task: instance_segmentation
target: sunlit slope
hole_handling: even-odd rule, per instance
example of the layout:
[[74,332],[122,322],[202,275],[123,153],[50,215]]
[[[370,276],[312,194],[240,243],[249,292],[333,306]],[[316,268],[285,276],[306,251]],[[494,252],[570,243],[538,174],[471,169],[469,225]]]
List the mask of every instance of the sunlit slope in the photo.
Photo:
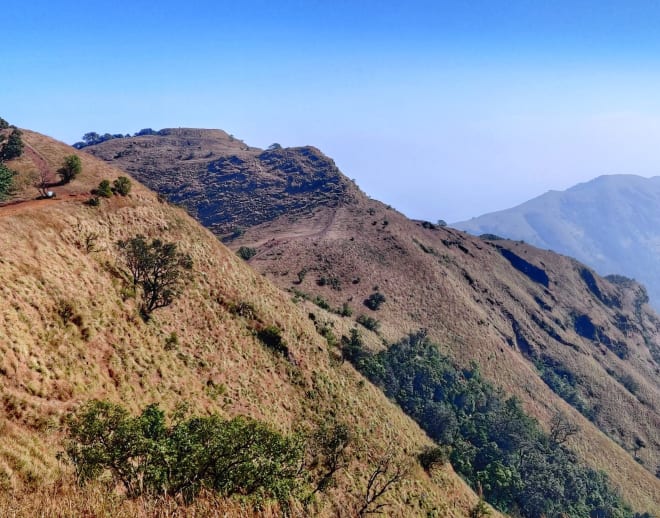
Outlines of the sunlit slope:
[[[296,306],[288,296],[245,264],[181,210],[160,202],[155,195],[136,183],[130,196],[103,200],[98,208],[83,204],[84,194],[102,179],[112,180],[123,173],[82,153],[83,175],[60,191],[55,200],[0,207],[0,387],[2,402],[0,445],[0,479],[4,487],[23,491],[47,485],[69,468],[55,459],[61,448],[62,415],[90,398],[111,399],[136,411],[155,401],[170,409],[184,401],[196,412],[214,411],[229,416],[244,414],[268,421],[283,432],[310,426],[332,415],[347,422],[356,434],[354,458],[349,468],[341,473],[337,485],[319,503],[320,514],[333,515],[354,507],[368,475],[367,452],[382,453],[393,448],[396,454],[412,460],[416,452],[429,442],[419,428],[348,365],[332,359],[327,341],[319,335],[307,315],[309,308]],[[174,242],[194,260],[193,274],[183,293],[171,306],[156,311],[147,324],[138,316],[137,303],[126,286],[115,242],[138,234]],[[409,479],[394,494],[389,512],[398,516],[425,515],[434,509],[444,516],[465,516],[477,498],[448,467],[433,481],[418,467],[413,467]],[[35,133],[25,132],[25,143],[44,160],[45,166],[55,170],[72,149]],[[254,335],[255,328],[273,325],[280,329],[290,351],[289,359],[271,352]],[[35,164],[28,154],[12,165],[26,176]],[[244,317],[235,308],[241,304],[254,310]]]
[[[362,313],[378,320],[384,337],[391,341],[411,331],[423,328],[452,356],[466,366],[475,360],[487,378],[510,394],[519,396],[528,412],[547,423],[557,409],[568,413],[581,430],[571,445],[589,465],[605,470],[627,499],[640,510],[657,509],[660,481],[654,476],[660,457],[660,388],[658,384],[658,318],[645,303],[644,289],[636,283],[623,280],[619,285],[611,284],[574,260],[522,244],[504,241],[484,241],[454,230],[416,223],[377,202],[365,200],[339,208],[318,211],[313,217],[293,224],[284,218],[250,229],[231,246],[255,247],[257,254],[249,262],[284,288],[323,298],[335,309],[346,303],[356,316]],[[368,310],[363,301],[376,291],[387,299],[377,311]],[[646,447],[635,451],[635,440],[642,439]]]
[[[454,358],[465,366],[475,360],[489,380],[509,393],[520,397],[528,411],[546,424],[557,409],[568,413],[582,431],[570,444],[588,464],[605,470],[630,502],[640,511],[658,508],[659,481],[654,475],[660,466],[659,319],[647,305],[644,287],[620,277],[614,285],[572,259],[509,241],[486,241],[446,228],[410,220],[380,203],[369,199],[317,150],[315,164],[331,164],[317,169],[300,159],[300,151],[308,148],[275,149],[268,151],[292,159],[271,170],[263,168],[257,157],[264,152],[232,141],[223,133],[185,129],[144,138],[115,139],[87,150],[139,174],[155,188],[168,195],[162,176],[188,186],[177,200],[195,205],[200,198],[209,201],[209,209],[217,208],[227,231],[235,224],[238,228],[229,235],[212,224],[219,236],[234,238],[231,248],[251,256],[250,264],[284,289],[340,311],[345,304],[354,320],[362,314],[379,321],[382,336],[390,343],[423,327]],[[287,188],[312,177],[315,188],[295,193],[305,210],[299,210],[289,202]],[[259,199],[258,219],[245,218],[245,199]],[[381,308],[373,312],[362,302],[377,292],[386,298]],[[342,193],[333,189],[336,185],[345,186]],[[330,200],[322,194],[335,192]]]

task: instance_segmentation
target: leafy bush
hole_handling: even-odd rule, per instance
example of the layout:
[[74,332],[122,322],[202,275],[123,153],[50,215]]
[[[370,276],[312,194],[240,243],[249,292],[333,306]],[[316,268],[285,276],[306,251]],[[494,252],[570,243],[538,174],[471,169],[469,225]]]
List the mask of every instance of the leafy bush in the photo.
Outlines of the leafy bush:
[[58,170],[58,173],[61,177],[63,185],[64,184],[71,182],[75,177],[79,175],[82,170],[82,164],[80,158],[76,155],[69,155],[65,157],[63,166]]
[[351,328],[349,337],[343,336],[341,340],[342,357],[357,365],[363,359],[367,358],[369,355],[363,348],[363,343],[357,328]]
[[360,324],[367,329],[376,332],[380,329],[380,321],[372,317],[362,314],[356,318],[356,322]]
[[258,339],[266,346],[272,350],[286,357],[289,357],[289,350],[279,328],[275,326],[268,326],[259,330],[256,333]]
[[363,301],[364,305],[370,309],[375,311],[379,309],[380,307],[386,300],[385,296],[378,292],[376,292],[371,294],[368,298]]
[[434,469],[443,466],[449,459],[450,449],[446,447],[436,446],[432,447],[427,445],[417,456],[420,464],[424,469],[425,471],[430,472]]
[[67,417],[68,439],[66,443],[66,453],[75,466],[76,474],[81,483],[96,479],[109,472],[115,483],[121,484],[130,498],[144,493],[182,496],[188,503],[204,488],[215,491],[224,496],[236,494],[275,499],[285,502],[301,487],[298,475],[303,453],[302,441],[298,437],[281,435],[263,423],[241,416],[226,420],[216,415],[185,419],[181,416],[175,416],[172,424],[168,425],[164,412],[156,405],[147,406],[138,417],[132,417],[123,407],[108,402],[92,401]]
[[114,180],[113,185],[113,189],[112,187],[114,193],[123,196],[127,196],[131,190],[132,184],[129,178],[125,176],[121,176]]
[[9,128],[9,124],[6,120],[1,117],[0,118],[0,130]]
[[331,311],[331,307],[329,303],[323,298],[322,297],[317,295],[312,301],[313,303],[319,307],[328,311]]
[[14,129],[9,136],[6,143],[4,145],[0,150],[0,161],[7,161],[21,156],[23,151],[24,145],[21,137],[22,133],[19,129]]
[[479,238],[486,240],[495,241],[500,240],[504,240],[504,238],[498,235],[490,233],[486,233],[479,235]]
[[250,259],[256,255],[257,253],[256,249],[251,247],[241,246],[236,252],[239,257],[246,261]]
[[113,193],[110,184],[109,180],[102,180],[99,184],[97,188],[92,191],[93,194],[100,197],[110,198]]
[[328,285],[334,290],[341,291],[341,282],[339,278],[332,276],[328,277],[324,276],[320,276],[316,281],[317,285],[321,287]]
[[341,307],[339,311],[339,315],[341,316],[348,317],[352,316],[353,312],[348,303],[344,302]]

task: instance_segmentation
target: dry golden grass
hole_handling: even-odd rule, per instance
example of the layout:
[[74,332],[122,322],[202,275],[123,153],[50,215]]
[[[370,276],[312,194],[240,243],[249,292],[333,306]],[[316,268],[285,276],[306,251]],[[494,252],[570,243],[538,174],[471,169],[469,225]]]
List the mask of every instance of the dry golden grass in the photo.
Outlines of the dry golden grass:
[[[355,197],[359,200],[338,209],[321,209],[309,218],[282,218],[250,229],[230,246],[256,246],[258,253],[249,263],[285,289],[293,287],[311,295],[321,294],[334,308],[347,302],[355,314],[365,313],[381,321],[381,334],[391,342],[410,332],[425,327],[446,353],[464,365],[476,360],[487,379],[510,394],[520,397],[526,410],[546,425],[556,410],[564,411],[582,429],[570,444],[589,465],[605,471],[635,510],[660,512],[660,480],[653,475],[660,464],[660,386],[657,375],[660,369],[645,340],[659,347],[658,319],[646,306],[637,309],[632,292],[619,289],[601,278],[597,281],[602,294],[621,298],[622,308],[607,307],[592,294],[579,274],[580,266],[571,259],[513,242],[496,242],[547,271],[551,283],[547,289],[512,267],[493,245],[451,229],[427,229],[379,203]],[[598,410],[599,429],[551,391],[517,343],[513,322],[538,355],[546,355],[568,365],[580,381],[582,396]],[[604,345],[580,337],[573,329],[573,317],[584,313],[611,338],[628,344],[630,358],[622,360]],[[388,299],[379,311],[371,312],[361,303],[377,287]],[[647,469],[634,460],[630,452],[634,438],[641,437],[648,446],[638,453]],[[633,396],[612,373],[632,376],[639,388]],[[333,276],[341,281],[341,290],[317,286],[319,276]],[[626,317],[632,325],[625,333],[615,325],[618,317]],[[298,285],[298,271],[307,270],[304,281]],[[612,437],[629,449],[622,448]]]
[[[103,200],[100,207],[89,207],[60,193],[55,201],[0,208],[0,484],[5,490],[0,503],[1,516],[256,516],[238,504],[208,497],[191,509],[182,509],[175,501],[126,501],[95,486],[80,492],[69,483],[58,483],[70,468],[59,463],[54,455],[62,449],[62,417],[82,402],[95,397],[120,402],[135,412],[153,401],[168,409],[186,401],[194,412],[217,412],[226,416],[244,414],[266,420],[284,432],[309,427],[333,415],[348,423],[356,433],[352,465],[338,477],[337,487],[319,500],[313,514],[321,516],[352,516],[368,475],[369,465],[365,450],[379,455],[393,448],[401,458],[411,459],[429,440],[418,427],[348,365],[335,362],[325,340],[318,335],[305,310],[263,277],[253,271],[181,210],[159,202],[154,194],[136,184],[130,197]],[[194,273],[182,296],[172,305],[154,313],[152,321],[143,323],[119,269],[115,241],[140,234],[178,243],[194,259]],[[463,517],[477,500],[473,492],[448,467],[432,480],[419,467],[391,496],[390,516],[425,516],[434,509],[438,516]],[[280,327],[296,363],[292,364],[263,347],[253,335],[254,321],[231,313],[231,304],[250,303],[261,323]],[[67,193],[84,193],[106,178],[111,180],[122,174],[89,156],[82,155],[84,173],[67,187]],[[72,149],[35,133],[25,132],[25,141],[54,169]],[[85,249],[86,236],[96,236],[94,252]],[[178,345],[165,346],[172,332],[178,336]],[[29,162],[16,165],[24,176],[29,173]]]

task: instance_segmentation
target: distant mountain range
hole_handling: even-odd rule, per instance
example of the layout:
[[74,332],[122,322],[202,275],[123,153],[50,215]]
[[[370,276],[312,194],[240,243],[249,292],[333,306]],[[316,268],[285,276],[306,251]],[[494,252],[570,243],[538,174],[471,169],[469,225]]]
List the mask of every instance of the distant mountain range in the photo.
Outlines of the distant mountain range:
[[606,175],[563,191],[551,191],[511,209],[490,213],[451,225],[456,228],[478,235],[491,234],[515,240],[523,240],[535,246],[572,256],[594,268],[601,275],[618,274],[634,278],[646,286],[651,302],[656,308],[660,307],[660,177],[645,178],[634,175]]

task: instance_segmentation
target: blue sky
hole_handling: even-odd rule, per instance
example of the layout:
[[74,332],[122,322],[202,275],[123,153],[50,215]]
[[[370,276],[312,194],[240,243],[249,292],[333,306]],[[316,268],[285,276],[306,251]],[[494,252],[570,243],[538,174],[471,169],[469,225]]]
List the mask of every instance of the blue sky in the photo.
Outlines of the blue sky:
[[275,141],[287,146],[313,144],[335,159],[340,168],[370,195],[414,217],[455,221],[511,206],[551,189],[562,189],[602,174],[627,173],[654,176],[660,171],[660,1],[473,0],[469,1],[232,1],[146,1],[85,2],[24,0],[4,4],[0,13],[1,49],[0,116],[20,126],[33,129],[71,143],[88,131],[120,133],[177,126],[222,128],[253,145],[265,147]]

